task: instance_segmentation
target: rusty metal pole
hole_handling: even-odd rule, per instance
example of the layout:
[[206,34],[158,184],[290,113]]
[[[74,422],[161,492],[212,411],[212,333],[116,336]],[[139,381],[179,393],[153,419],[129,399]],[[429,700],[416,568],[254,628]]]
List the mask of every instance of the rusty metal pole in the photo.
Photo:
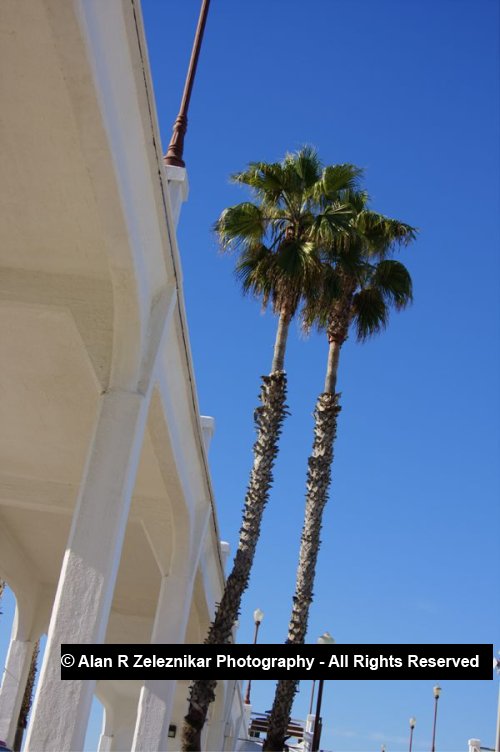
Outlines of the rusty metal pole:
[[185,163],[183,159],[184,139],[187,130],[189,105],[205,26],[210,3],[210,0],[203,0],[198,21],[187,75],[184,88],[180,109],[176,119],[174,123],[172,136],[164,160],[165,164],[174,166],[185,167]]

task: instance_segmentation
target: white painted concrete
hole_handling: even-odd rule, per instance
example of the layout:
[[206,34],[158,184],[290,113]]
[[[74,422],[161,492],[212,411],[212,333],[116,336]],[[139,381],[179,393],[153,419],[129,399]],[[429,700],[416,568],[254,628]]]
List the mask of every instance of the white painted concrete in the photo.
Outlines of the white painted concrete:
[[186,169],[181,167],[170,165],[165,166],[169,187],[169,193],[173,219],[176,227],[179,220],[182,203],[186,202],[189,194],[189,187]]
[[215,430],[215,421],[213,417],[205,416],[201,416],[200,419],[202,429],[205,451],[208,453],[210,446]]
[[[139,0],[3,0],[4,43],[0,50],[4,166],[0,198],[6,209],[0,223],[0,393],[0,423],[8,428],[0,437],[0,575],[15,591],[19,613],[0,696],[0,735],[11,739],[32,644],[47,629],[48,638],[25,749],[33,752],[82,749],[94,682],[60,682],[60,643],[202,641],[224,585],[223,558],[207,455],[214,428],[213,418],[200,417],[183,299],[181,267],[175,229],[189,188],[185,169],[164,168]],[[174,749],[179,740],[164,739],[170,721],[181,729],[187,694],[187,683],[100,682],[95,691],[106,708],[101,749]],[[239,691],[230,703],[223,683],[220,698],[211,714],[210,744],[220,744],[229,725],[236,730],[242,709]]]
[[[12,626],[11,637],[0,689],[0,737],[9,745],[13,745],[18,720],[35,643],[41,633],[39,613],[37,615],[37,607],[41,601],[38,590],[30,589],[31,601],[24,598],[17,602],[15,614]],[[13,557],[13,561],[17,562],[17,557]],[[5,529],[0,539],[5,536]]]
[[[173,571],[167,576],[163,578],[159,598],[152,638],[153,644],[181,644],[185,641],[186,631],[192,603],[194,582],[199,566],[201,554],[212,510],[207,506],[193,532],[190,555],[174,558],[173,563]],[[170,680],[151,680],[145,682],[141,690],[132,750],[136,752],[148,752],[155,749],[166,749],[168,742],[167,736],[178,682]]]
[[12,639],[10,644],[5,666],[0,696],[0,736],[9,746],[13,745],[19,716],[35,642]]
[[[91,643],[103,641],[111,607],[115,583],[140,453],[149,402],[143,394],[114,390],[103,395],[94,438],[92,442],[62,569],[52,615],[39,683],[26,743],[26,750],[48,750],[53,749],[82,750],[94,688],[93,681],[72,681],[70,693],[67,684],[60,681],[60,645],[64,643]],[[54,708],[60,708],[59,714],[54,714]]]

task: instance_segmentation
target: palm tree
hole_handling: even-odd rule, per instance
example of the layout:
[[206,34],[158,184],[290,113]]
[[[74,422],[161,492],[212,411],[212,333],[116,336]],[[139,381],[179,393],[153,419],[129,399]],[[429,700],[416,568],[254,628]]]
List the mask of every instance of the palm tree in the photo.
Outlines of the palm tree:
[[24,694],[19,715],[13,747],[14,752],[20,752],[22,745],[24,734],[27,726],[29,714],[32,706],[34,686],[37,672],[37,663],[39,652],[40,641],[38,639],[34,646]]
[[[260,530],[263,513],[272,483],[272,473],[283,423],[286,413],[286,377],[284,366],[289,325],[304,295],[313,289],[321,269],[318,247],[339,232],[346,230],[353,211],[339,199],[341,193],[354,189],[361,171],[352,165],[329,166],[323,169],[315,151],[307,146],[293,154],[289,154],[279,163],[251,163],[247,170],[233,176],[233,181],[251,188],[255,202],[245,202],[224,210],[215,226],[222,250],[238,252],[236,274],[245,293],[250,293],[262,300],[264,306],[270,305],[278,320],[271,372],[262,378],[260,405],[254,413],[257,433],[257,438],[253,448],[254,460],[246,495],[238,546],[232,570],[227,579],[223,595],[205,640],[205,644],[226,644],[231,641],[233,625],[238,617],[242,595],[247,587]],[[215,696],[216,680],[199,680],[192,683],[183,732],[183,750],[199,750],[202,731],[209,707]]]
[[[376,213],[367,209],[367,195],[358,193],[350,198],[357,214],[352,223],[352,235],[346,240],[343,236],[329,251],[320,292],[306,303],[303,317],[307,328],[314,323],[327,332],[329,345],[324,391],[319,395],[316,405],[313,450],[308,462],[306,501],[295,590],[287,640],[288,644],[303,644],[306,636],[309,611],[312,602],[316,564],[319,550],[323,511],[328,498],[338,415],[340,411],[339,398],[336,387],[340,350],[346,340],[351,326],[355,329],[358,341],[363,341],[386,327],[391,306],[400,311],[412,301],[412,284],[410,275],[404,265],[386,257],[398,244],[407,244],[415,238],[416,232],[411,226]],[[264,750],[282,750],[294,698],[299,682],[295,680],[280,680],[277,685]]]

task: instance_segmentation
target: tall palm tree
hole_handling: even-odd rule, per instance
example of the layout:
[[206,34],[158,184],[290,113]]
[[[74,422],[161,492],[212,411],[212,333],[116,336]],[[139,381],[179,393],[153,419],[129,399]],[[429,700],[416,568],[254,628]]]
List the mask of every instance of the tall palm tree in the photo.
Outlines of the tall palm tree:
[[[363,341],[386,327],[391,306],[400,311],[412,301],[412,283],[408,270],[399,262],[386,257],[398,244],[407,244],[415,238],[416,231],[411,226],[376,213],[367,209],[367,195],[358,193],[350,199],[356,210],[350,238],[341,237],[327,255],[322,286],[318,294],[306,303],[304,314],[306,328],[314,323],[327,332],[329,345],[324,391],[319,395],[316,405],[313,449],[308,464],[304,523],[302,532],[295,590],[287,640],[288,644],[303,644],[306,636],[309,611],[313,598],[313,590],[323,514],[330,486],[334,444],[340,407],[336,385],[340,351],[347,338],[351,326],[355,329],[358,341]],[[295,680],[280,680],[277,685],[264,750],[282,750],[294,698],[299,682]]]
[[20,752],[22,745],[24,735],[28,722],[28,717],[32,706],[34,686],[37,672],[37,664],[40,642],[37,640],[34,647],[24,693],[21,705],[13,747],[14,752]]
[[[278,442],[286,412],[286,377],[284,366],[289,325],[304,295],[315,287],[320,269],[319,246],[338,233],[347,230],[353,211],[339,198],[342,193],[354,189],[361,171],[352,165],[339,165],[323,168],[315,151],[307,146],[293,154],[289,154],[279,163],[251,163],[247,170],[233,176],[233,181],[249,187],[256,201],[241,203],[224,211],[215,225],[222,251],[237,251],[236,274],[245,293],[250,293],[262,300],[264,306],[270,305],[278,320],[271,372],[262,378],[260,405],[254,413],[257,432],[257,438],[253,448],[254,460],[246,495],[238,546],[232,570],[227,579],[224,592],[204,643],[209,644],[226,644],[231,641],[233,625],[238,617],[242,595],[247,587],[260,530],[262,517],[272,483],[273,466],[278,450]],[[199,680],[192,683],[183,732],[183,750],[199,750],[202,731],[210,704],[215,698],[216,680]]]

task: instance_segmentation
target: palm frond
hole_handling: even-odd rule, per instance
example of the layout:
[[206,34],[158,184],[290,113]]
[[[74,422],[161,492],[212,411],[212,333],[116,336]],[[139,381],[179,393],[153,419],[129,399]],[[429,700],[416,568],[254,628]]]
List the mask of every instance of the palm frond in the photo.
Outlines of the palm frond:
[[352,191],[356,190],[359,180],[363,174],[363,170],[349,163],[330,165],[324,168],[321,178],[317,183],[314,190],[314,197],[317,202],[324,203],[336,198],[339,192],[348,190]]
[[267,205],[273,205],[278,204],[283,193],[284,189],[284,178],[282,165],[278,163],[255,162],[250,164],[246,170],[231,176],[231,181],[235,183],[247,185],[260,200]]
[[320,331],[326,331],[330,321],[332,311],[336,302],[339,298],[342,292],[342,277],[337,268],[329,263],[323,263],[321,267],[321,276],[320,283],[315,285],[314,287],[305,298],[301,312],[302,327],[308,333],[313,327]]
[[[284,159],[282,164],[284,172],[288,175],[290,180],[294,182],[290,186],[299,187],[301,191],[309,191],[317,182],[321,178],[322,166],[316,150],[311,146],[306,145],[296,152],[287,154]],[[295,183],[296,179],[300,182]]]
[[336,249],[339,239],[348,233],[353,214],[351,207],[347,204],[338,202],[331,202],[321,212],[314,216],[311,225],[311,237],[322,247],[326,249]]
[[239,281],[244,294],[250,294],[257,298],[261,297],[263,300],[263,306],[266,307],[272,295],[274,286],[273,257],[272,251],[264,245],[249,247],[241,252],[235,267],[235,276]]
[[387,217],[371,210],[365,209],[358,216],[355,223],[356,229],[363,237],[367,251],[373,255],[377,255],[382,257],[392,251],[399,245],[407,245],[416,238],[417,230],[413,227],[398,220]]
[[219,237],[219,240],[222,250],[235,250],[241,246],[245,246],[260,242],[265,234],[266,230],[266,226],[265,219],[262,207],[256,205],[250,202],[245,202],[228,208],[223,211],[215,224],[214,228]]
[[397,309],[401,309],[407,306],[413,300],[412,279],[407,269],[401,262],[394,260],[382,260],[376,266],[370,284],[378,289],[384,297],[387,302],[394,305]]
[[363,341],[384,329],[387,325],[389,311],[383,296],[379,290],[370,287],[359,291],[354,295],[352,303],[352,318],[356,331],[358,341]]
[[346,188],[339,191],[338,200],[345,204],[349,204],[354,214],[357,215],[367,208],[369,201],[369,195],[367,191],[361,190],[357,188]]

